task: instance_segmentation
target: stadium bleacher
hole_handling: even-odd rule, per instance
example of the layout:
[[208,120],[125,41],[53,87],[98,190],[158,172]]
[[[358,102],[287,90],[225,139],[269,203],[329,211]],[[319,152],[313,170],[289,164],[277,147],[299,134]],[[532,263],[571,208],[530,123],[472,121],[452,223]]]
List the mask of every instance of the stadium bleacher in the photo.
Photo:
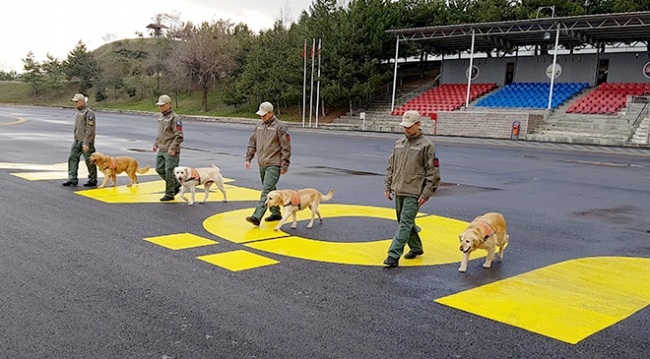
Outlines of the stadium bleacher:
[[[424,93],[391,112],[392,115],[399,116],[403,115],[406,111],[413,110],[419,111],[420,115],[429,117],[434,116],[439,111],[452,111],[458,109],[465,103],[467,94],[467,84],[443,84]],[[470,85],[470,101],[482,95],[496,87],[496,83],[478,83]]]
[[640,96],[650,92],[650,83],[603,83],[583,97],[574,102],[566,111],[568,113],[591,114],[613,114],[619,111],[620,108],[626,105],[627,95]]
[[[550,90],[550,83],[533,83],[523,82],[521,83],[513,83],[506,86],[497,92],[479,101],[474,107],[516,108],[543,109],[548,108],[548,98]],[[553,110],[582,90],[589,87],[589,83],[555,83],[553,87],[553,97],[551,105]]]

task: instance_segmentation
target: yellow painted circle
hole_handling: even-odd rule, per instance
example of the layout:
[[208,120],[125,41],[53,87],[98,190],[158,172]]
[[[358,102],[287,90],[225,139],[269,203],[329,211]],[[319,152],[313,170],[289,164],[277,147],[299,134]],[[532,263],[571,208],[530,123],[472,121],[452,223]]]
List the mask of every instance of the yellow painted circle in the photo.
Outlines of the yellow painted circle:
[[[253,212],[254,208],[248,208],[216,214],[206,219],[203,224],[206,230],[218,237],[259,250],[285,256],[316,261],[342,264],[382,266],[386,256],[393,233],[388,234],[389,238],[366,242],[353,242],[355,228],[351,226],[350,237],[337,242],[331,242],[298,237],[282,231],[272,231],[277,222],[267,223],[263,221],[259,227],[254,227],[244,220]],[[462,254],[459,250],[458,235],[467,227],[467,222],[438,216],[420,213],[415,222],[422,229],[420,233],[425,254],[412,260],[400,259],[400,266],[422,266],[446,264],[460,262]],[[386,219],[395,221],[395,229],[397,229],[395,209],[358,205],[322,204],[318,207],[324,219],[323,225],[328,225],[328,218],[339,217],[366,217]],[[302,226],[312,213],[308,210],[298,212],[297,218]],[[472,258],[478,258],[486,254],[474,252]],[[290,230],[290,221],[281,228]]]

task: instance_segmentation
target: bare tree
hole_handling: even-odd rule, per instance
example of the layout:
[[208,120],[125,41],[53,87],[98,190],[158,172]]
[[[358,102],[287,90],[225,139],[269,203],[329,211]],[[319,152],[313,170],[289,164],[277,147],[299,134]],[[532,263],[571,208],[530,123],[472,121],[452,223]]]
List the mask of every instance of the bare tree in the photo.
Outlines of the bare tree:
[[171,57],[171,61],[176,64],[180,74],[186,77],[190,82],[191,86],[200,89],[202,93],[202,111],[208,111],[207,101],[208,93],[212,86],[231,71],[236,64],[235,58],[238,44],[233,34],[234,25],[230,22],[225,20],[220,20],[212,23],[204,22],[198,26],[191,27],[191,31],[184,33],[180,41],[176,42]]

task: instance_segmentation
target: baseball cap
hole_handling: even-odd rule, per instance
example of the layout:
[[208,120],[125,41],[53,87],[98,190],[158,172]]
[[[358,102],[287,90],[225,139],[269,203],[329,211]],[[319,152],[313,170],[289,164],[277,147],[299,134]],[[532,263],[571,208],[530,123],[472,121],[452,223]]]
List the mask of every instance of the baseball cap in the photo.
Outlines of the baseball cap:
[[399,125],[405,127],[410,127],[417,123],[421,121],[420,115],[417,111],[412,110],[408,111],[407,111],[403,114],[402,121]]
[[72,100],[70,100],[74,102],[78,101],[82,101],[86,102],[85,97],[83,94],[75,94]]
[[274,109],[273,105],[269,102],[262,102],[259,107],[259,109],[256,113],[257,115],[262,116],[266,115],[269,112],[273,111]]
[[171,99],[170,96],[166,95],[161,95],[157,103],[158,106],[161,106],[167,103],[171,103]]

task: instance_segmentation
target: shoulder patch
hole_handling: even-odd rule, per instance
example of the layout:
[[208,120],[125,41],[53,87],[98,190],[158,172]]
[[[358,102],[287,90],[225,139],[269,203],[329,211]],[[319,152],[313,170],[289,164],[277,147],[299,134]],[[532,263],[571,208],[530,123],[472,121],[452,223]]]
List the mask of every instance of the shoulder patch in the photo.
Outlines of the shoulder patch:
[[181,131],[182,129],[182,123],[180,119],[177,119],[176,122],[176,129],[177,131]]
[[284,132],[285,130],[286,140],[289,141],[290,141],[290,136],[289,132],[287,128],[285,128]]
[[439,160],[438,153],[436,152],[434,152],[434,157],[433,161],[434,167],[439,167]]
[[92,113],[88,113],[88,116],[87,121],[88,125],[94,125],[94,117]]

